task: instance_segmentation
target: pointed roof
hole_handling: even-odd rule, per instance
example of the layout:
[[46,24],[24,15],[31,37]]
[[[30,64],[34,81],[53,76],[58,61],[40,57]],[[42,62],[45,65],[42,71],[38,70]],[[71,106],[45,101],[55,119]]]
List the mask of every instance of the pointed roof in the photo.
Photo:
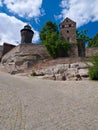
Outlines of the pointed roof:
[[24,29],[30,29],[31,31],[31,26],[28,24],[24,26]]
[[67,17],[64,19],[65,20],[60,23],[60,24],[64,23],[67,22],[65,23],[70,22],[74,22],[72,23],[76,24],[76,22]]
[[34,33],[33,30],[32,30],[30,25],[28,24],[26,24],[23,29],[19,30],[22,32],[23,31],[28,31]]

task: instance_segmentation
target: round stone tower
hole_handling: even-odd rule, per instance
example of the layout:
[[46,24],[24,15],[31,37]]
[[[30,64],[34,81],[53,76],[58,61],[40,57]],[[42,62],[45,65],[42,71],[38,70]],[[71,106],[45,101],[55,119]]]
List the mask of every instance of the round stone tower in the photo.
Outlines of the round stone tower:
[[31,29],[30,25],[28,24],[26,25],[25,25],[23,29],[20,31],[21,35],[21,44],[33,43],[32,42],[32,40],[34,33]]

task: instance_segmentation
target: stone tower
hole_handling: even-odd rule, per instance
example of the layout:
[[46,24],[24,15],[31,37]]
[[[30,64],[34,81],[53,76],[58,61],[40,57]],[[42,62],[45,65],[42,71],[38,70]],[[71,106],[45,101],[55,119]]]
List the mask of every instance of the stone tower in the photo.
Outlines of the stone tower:
[[60,31],[63,37],[63,39],[68,41],[72,44],[71,45],[69,53],[69,57],[78,57],[78,48],[76,44],[77,43],[76,36],[76,22],[73,21],[67,17],[60,25]]
[[69,41],[71,43],[76,43],[76,22],[73,21],[67,17],[60,25],[60,31],[64,39],[65,40]]
[[31,29],[30,25],[28,24],[26,25],[25,25],[23,29],[19,32],[21,32],[21,44],[33,43],[32,42],[32,40],[34,33]]

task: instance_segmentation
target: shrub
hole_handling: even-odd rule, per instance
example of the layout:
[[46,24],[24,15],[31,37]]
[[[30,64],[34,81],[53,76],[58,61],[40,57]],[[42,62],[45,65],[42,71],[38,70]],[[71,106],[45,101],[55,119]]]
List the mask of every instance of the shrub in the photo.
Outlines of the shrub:
[[98,80],[98,66],[95,66],[95,65],[89,68],[89,77],[93,80]]
[[45,74],[43,72],[38,74],[33,70],[32,71],[31,76],[44,76]]
[[98,80],[98,54],[97,54],[93,56],[92,56],[90,60],[92,62],[93,66],[89,68],[89,77],[93,80]]
[[37,76],[36,72],[33,70],[32,71],[31,76]]

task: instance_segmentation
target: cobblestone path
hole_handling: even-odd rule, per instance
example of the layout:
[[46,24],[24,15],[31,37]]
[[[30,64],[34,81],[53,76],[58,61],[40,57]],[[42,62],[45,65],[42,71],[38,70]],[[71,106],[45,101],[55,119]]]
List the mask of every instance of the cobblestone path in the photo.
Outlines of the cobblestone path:
[[0,72],[0,130],[98,130],[98,82],[86,81],[55,81],[43,80],[30,77],[12,76],[11,75]]

